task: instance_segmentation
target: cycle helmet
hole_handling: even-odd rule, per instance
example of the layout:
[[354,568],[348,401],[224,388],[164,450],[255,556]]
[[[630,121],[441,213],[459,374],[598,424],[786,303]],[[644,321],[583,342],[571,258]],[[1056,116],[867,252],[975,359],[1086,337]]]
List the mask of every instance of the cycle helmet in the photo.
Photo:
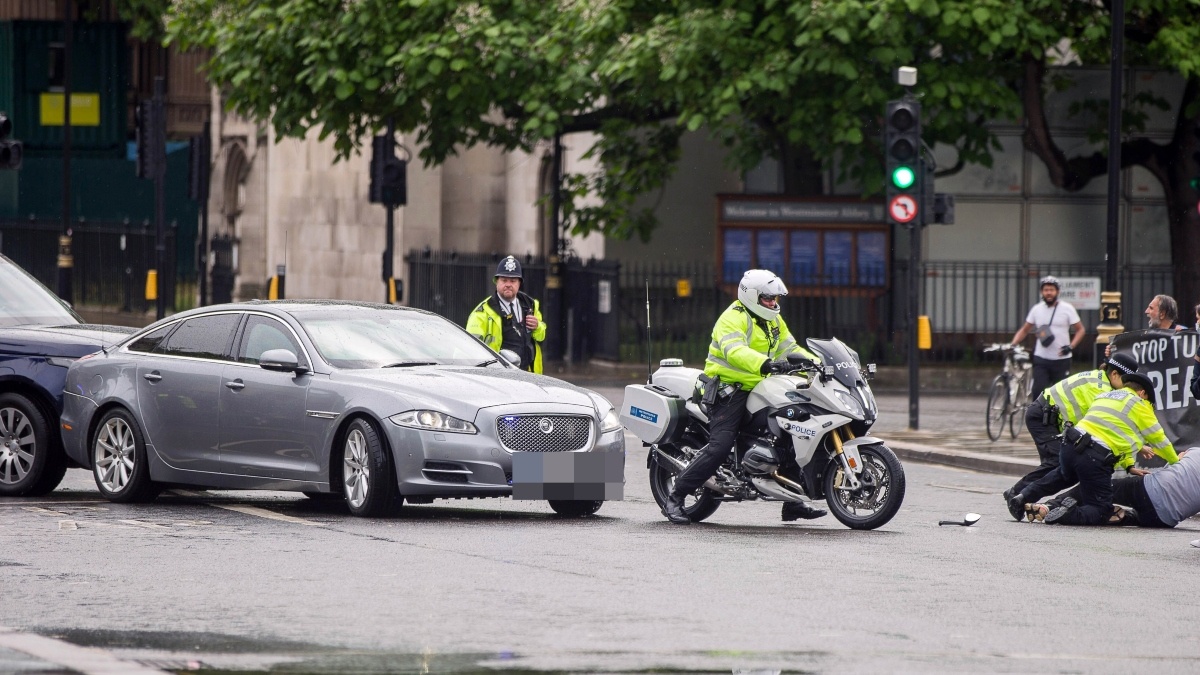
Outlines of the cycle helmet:
[[1039,284],[1039,289],[1047,285],[1053,285],[1056,289],[1061,290],[1061,286],[1059,281],[1057,277],[1050,275],[1048,275],[1041,278]]
[[747,270],[739,284],[738,293],[738,299],[752,314],[766,321],[772,321],[780,314],[778,305],[774,308],[763,306],[760,301],[760,296],[772,296],[779,297],[786,296],[788,292],[786,287],[779,277],[768,270],[758,269]]

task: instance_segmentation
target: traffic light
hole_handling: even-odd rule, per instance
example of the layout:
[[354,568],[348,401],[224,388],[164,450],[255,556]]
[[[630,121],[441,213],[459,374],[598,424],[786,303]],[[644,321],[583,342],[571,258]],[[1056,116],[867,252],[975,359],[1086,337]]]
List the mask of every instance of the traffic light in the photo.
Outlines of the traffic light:
[[396,157],[393,137],[387,135],[373,136],[372,147],[373,151],[370,166],[369,202],[380,203],[390,208],[406,204],[406,161]]
[[923,212],[927,198],[925,194],[926,170],[921,161],[921,142],[920,105],[915,98],[906,98],[890,101],[886,105],[884,144],[885,157],[886,205],[889,222],[907,226],[915,226],[922,224]]
[[0,170],[14,170],[20,168],[23,156],[23,145],[20,141],[11,139],[12,129],[12,123],[5,113],[0,112]]

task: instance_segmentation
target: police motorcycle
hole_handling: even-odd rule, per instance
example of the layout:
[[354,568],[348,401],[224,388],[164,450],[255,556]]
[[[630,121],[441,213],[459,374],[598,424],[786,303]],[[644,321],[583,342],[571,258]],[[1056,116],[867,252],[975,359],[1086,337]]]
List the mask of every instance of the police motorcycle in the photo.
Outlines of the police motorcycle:
[[[899,510],[905,494],[905,475],[900,461],[882,440],[867,433],[879,414],[868,380],[875,374],[875,363],[862,367],[856,353],[837,339],[807,339],[808,349],[821,357],[821,366],[793,353],[788,356],[789,373],[769,375],[751,390],[746,404],[753,421],[740,432],[734,450],[713,478],[684,500],[684,511],[694,523],[710,517],[723,502],[764,500],[790,502],[825,499],[833,515],[849,529],[873,530],[889,522]],[[649,447],[647,466],[654,500],[662,507],[673,487],[675,478],[709,440],[705,400],[698,392],[707,389],[711,401],[713,385],[700,369],[684,367],[680,359],[663,359],[647,385],[627,385],[620,421]]]

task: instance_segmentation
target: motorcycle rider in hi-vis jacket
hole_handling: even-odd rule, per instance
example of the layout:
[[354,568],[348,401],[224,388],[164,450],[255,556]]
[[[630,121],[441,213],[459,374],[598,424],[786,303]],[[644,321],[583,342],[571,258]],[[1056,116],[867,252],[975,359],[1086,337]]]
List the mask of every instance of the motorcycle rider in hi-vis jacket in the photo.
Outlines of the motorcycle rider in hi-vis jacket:
[[[746,406],[750,391],[769,374],[787,371],[786,357],[790,353],[798,353],[814,362],[819,362],[820,358],[797,343],[780,314],[779,299],[787,294],[786,285],[769,270],[753,269],[746,272],[739,284],[738,299],[725,310],[716,322],[704,371],[709,387],[718,387],[718,393],[707,413],[709,417],[709,441],[675,479],[673,488],[663,507],[663,513],[671,523],[686,524],[691,522],[683,509],[684,498],[712,477],[733,448],[740,428],[749,421]],[[782,520],[788,521],[800,518],[811,519],[826,515],[827,511],[813,508],[804,502],[788,502],[783,505]]]

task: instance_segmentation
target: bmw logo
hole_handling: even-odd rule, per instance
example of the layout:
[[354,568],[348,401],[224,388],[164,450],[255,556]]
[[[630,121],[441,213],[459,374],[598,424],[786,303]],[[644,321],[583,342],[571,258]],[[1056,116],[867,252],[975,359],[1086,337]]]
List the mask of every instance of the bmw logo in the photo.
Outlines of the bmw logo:
[[794,418],[795,414],[794,408],[793,410],[789,408],[786,414],[789,419],[790,419]]
[[554,430],[554,426],[552,422],[549,418],[541,418],[538,423],[538,427],[541,432],[548,435]]

